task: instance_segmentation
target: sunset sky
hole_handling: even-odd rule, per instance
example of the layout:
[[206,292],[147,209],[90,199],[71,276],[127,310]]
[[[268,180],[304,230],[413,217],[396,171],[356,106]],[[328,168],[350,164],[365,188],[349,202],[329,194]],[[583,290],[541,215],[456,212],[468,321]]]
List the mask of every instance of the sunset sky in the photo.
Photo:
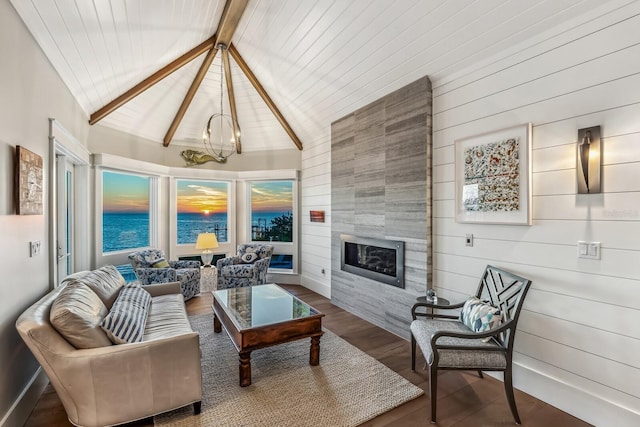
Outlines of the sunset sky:
[[252,183],[251,192],[251,203],[253,212],[291,212],[293,204],[293,183],[290,181],[272,181],[268,182],[256,182]]
[[149,178],[133,175],[103,171],[103,212],[148,212],[149,208]]
[[[134,175],[110,172],[104,171],[103,176],[103,212],[149,212],[149,178]],[[177,180],[177,209],[179,213],[226,213],[228,201],[228,184],[224,182]],[[267,182],[253,182],[251,188],[251,198],[252,212],[291,212],[293,204],[293,185],[291,181],[271,181]]]
[[223,182],[177,180],[177,209],[178,213],[226,213],[228,201],[228,184]]

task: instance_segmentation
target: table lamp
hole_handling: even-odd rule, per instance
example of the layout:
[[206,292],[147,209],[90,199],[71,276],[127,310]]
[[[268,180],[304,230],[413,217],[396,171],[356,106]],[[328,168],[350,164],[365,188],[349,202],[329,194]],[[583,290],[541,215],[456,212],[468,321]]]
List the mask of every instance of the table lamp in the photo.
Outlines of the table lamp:
[[195,249],[203,249],[201,257],[203,263],[205,267],[210,266],[214,255],[212,249],[219,247],[216,236],[214,233],[200,233],[197,238]]

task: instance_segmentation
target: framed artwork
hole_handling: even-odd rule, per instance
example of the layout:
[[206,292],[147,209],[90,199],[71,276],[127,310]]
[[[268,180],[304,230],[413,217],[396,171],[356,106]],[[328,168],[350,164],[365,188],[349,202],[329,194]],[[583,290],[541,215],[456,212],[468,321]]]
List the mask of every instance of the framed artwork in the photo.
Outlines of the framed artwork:
[[455,194],[456,222],[475,223],[531,225],[531,140],[532,128],[530,123],[457,140],[455,142]]
[[15,189],[16,199],[16,210],[18,215],[43,215],[43,162],[42,157],[21,146],[16,146],[16,153]]

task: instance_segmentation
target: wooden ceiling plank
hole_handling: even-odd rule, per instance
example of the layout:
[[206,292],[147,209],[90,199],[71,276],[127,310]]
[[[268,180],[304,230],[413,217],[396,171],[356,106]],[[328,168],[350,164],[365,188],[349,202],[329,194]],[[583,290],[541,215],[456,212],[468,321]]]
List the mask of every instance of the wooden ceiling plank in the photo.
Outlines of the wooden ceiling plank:
[[229,47],[232,37],[247,6],[249,0],[227,0],[218,25],[217,34],[216,45],[222,43]]
[[234,92],[233,88],[231,71],[230,66],[229,58],[228,49],[222,49],[222,56],[224,67],[224,72],[226,80],[229,101],[231,113],[234,136],[236,143],[236,152],[240,155],[242,151],[241,144],[240,131],[238,121],[236,105]]
[[240,68],[267,105],[286,132],[300,151],[303,149],[302,143],[288,123],[278,108],[268,94],[239,53],[233,44],[232,44],[227,48]]
[[198,90],[218,51],[218,47],[212,47],[205,58],[192,82],[192,83],[185,96],[163,140],[163,146],[168,147],[174,135],[197,91]]
[[110,102],[95,112],[91,114],[89,124],[93,125],[121,106],[163,79],[190,62],[208,50],[210,51],[215,45],[216,35],[208,39],[173,61]]

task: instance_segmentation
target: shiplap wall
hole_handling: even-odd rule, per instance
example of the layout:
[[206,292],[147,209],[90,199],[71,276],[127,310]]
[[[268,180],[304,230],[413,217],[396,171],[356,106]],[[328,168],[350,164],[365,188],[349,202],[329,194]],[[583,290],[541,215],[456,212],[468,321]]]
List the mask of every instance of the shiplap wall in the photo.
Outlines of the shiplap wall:
[[[515,343],[516,387],[598,426],[640,426],[640,216],[640,18],[640,2],[636,1],[599,16],[588,16],[567,24],[563,32],[511,52],[483,66],[434,82],[434,282],[441,296],[457,300],[473,292],[485,264],[493,264],[532,279],[533,283],[523,309]],[[532,163],[533,197],[533,226],[461,224],[454,221],[454,141],[460,138],[527,122],[533,123]],[[603,137],[603,193],[598,195],[576,195],[577,129],[601,124]],[[599,241],[602,245],[601,260],[577,259],[577,240]],[[474,247],[465,247],[464,234],[474,234]]]
[[[301,200],[300,271],[300,284],[328,298],[331,297],[331,167],[331,146],[330,131],[311,143],[307,142],[302,153],[301,192]],[[310,222],[309,215],[309,210],[325,210],[325,223]]]

